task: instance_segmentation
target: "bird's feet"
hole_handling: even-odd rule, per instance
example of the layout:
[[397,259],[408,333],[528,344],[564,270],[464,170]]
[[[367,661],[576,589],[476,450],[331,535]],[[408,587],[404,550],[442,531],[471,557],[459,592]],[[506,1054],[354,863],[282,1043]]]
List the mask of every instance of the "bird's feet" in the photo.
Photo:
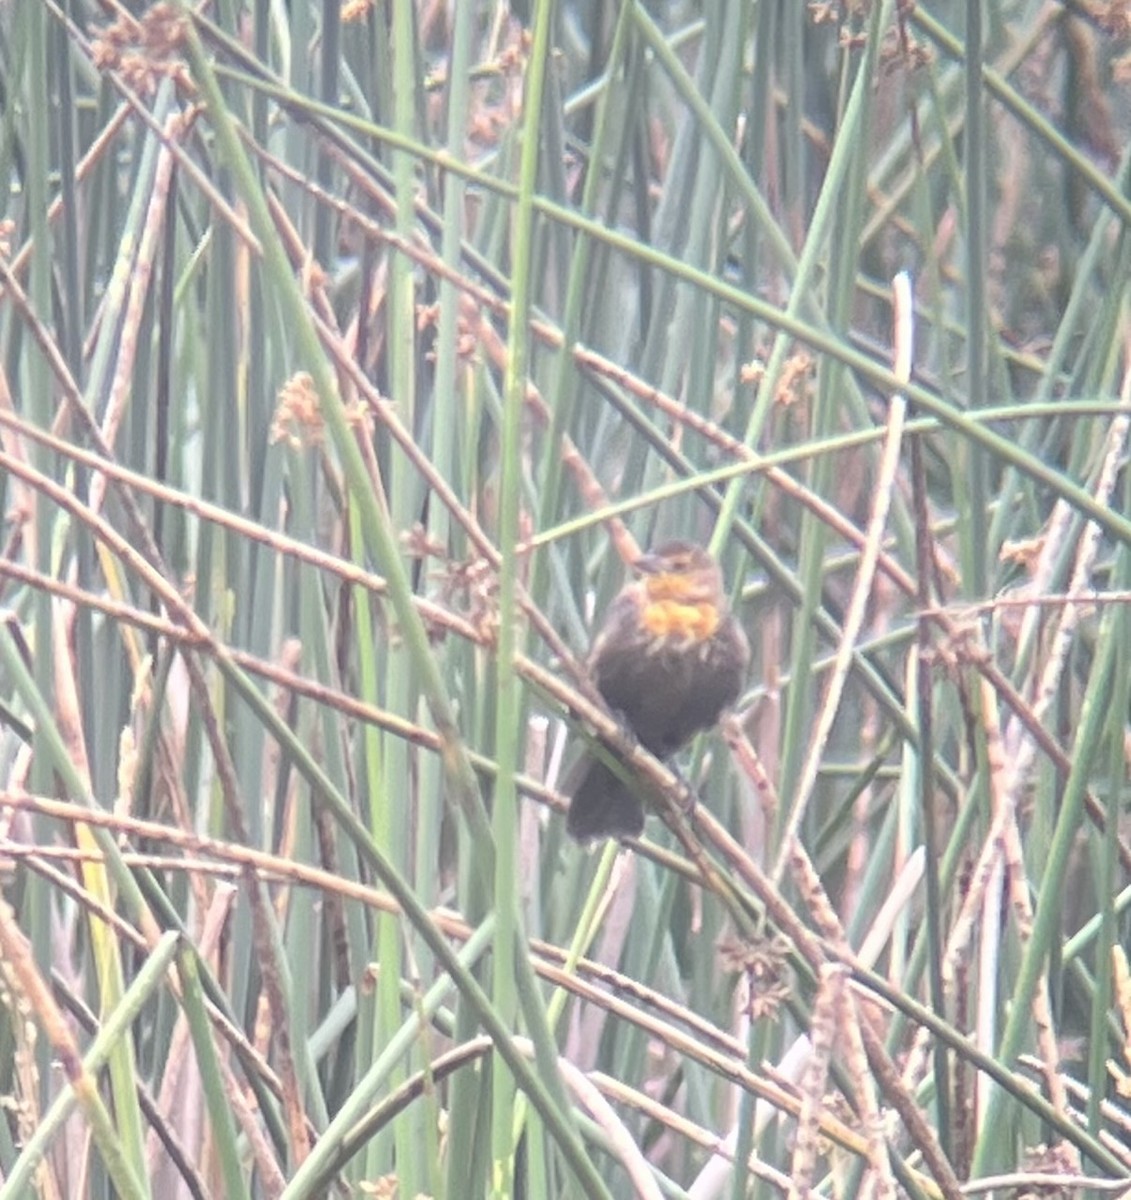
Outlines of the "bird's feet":
[[636,750],[640,745],[639,740],[624,711],[619,709],[610,709],[611,714],[618,724],[620,732],[630,750]]
[[679,804],[681,811],[686,818],[690,820],[693,814],[699,799],[694,788],[678,765],[668,761],[667,766],[678,782],[681,793]]

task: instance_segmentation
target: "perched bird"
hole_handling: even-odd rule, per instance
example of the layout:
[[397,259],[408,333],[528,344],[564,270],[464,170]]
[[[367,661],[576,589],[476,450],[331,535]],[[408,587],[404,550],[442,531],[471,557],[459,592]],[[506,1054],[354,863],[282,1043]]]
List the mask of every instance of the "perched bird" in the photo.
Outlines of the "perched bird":
[[[723,710],[738,700],[749,659],[749,644],[727,603],[719,566],[703,547],[684,541],[672,541],[639,558],[633,566],[639,578],[625,586],[612,602],[591,648],[587,663],[591,679],[611,710],[618,714],[642,746],[661,760],[669,758],[698,732],[714,725]],[[587,754],[567,777],[566,790],[571,796],[566,829],[577,840],[639,835],[645,822],[642,804],[632,785],[599,759]]]

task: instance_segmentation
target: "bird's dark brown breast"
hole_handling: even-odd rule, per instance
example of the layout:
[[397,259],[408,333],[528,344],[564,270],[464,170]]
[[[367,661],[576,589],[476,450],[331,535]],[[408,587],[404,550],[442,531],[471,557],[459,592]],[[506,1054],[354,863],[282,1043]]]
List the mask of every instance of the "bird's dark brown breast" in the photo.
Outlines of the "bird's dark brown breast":
[[714,725],[723,710],[738,700],[749,656],[746,640],[733,616],[725,616],[711,637],[701,639],[674,637],[659,639],[642,636],[636,610],[626,604],[610,621],[594,649],[591,666],[594,682],[610,708],[621,714],[635,735],[649,751],[663,758],[675,752],[700,731]]

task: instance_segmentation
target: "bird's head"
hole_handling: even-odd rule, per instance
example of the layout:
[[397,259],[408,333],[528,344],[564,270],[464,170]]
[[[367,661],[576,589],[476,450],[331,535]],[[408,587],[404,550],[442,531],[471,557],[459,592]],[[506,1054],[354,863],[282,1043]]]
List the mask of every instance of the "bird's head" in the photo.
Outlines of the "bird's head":
[[640,577],[647,603],[665,603],[686,606],[712,605],[720,609],[724,603],[722,574],[717,563],[703,547],[687,541],[671,541],[644,555],[632,565]]

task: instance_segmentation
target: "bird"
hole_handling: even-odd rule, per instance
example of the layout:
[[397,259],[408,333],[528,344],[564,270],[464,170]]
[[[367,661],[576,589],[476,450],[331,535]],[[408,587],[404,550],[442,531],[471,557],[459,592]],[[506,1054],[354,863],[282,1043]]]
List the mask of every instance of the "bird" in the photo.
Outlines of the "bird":
[[[719,565],[705,548],[686,540],[668,541],[633,562],[636,579],[626,585],[611,602],[585,661],[590,679],[610,709],[618,715],[637,742],[660,760],[667,760],[697,733],[713,726],[740,695],[749,662],[749,642],[728,604]],[[591,752],[584,754],[567,777],[565,790],[570,797],[566,830],[576,840],[635,837],[644,829],[644,808],[631,783]]]

